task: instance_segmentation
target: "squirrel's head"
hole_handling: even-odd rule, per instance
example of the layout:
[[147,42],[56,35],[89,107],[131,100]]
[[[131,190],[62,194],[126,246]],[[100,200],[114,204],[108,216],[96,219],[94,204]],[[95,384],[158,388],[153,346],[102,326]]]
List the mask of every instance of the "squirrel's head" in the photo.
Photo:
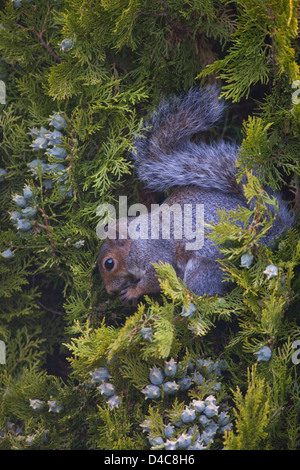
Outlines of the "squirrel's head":
[[106,238],[101,246],[98,258],[98,265],[101,277],[108,294],[116,294],[128,286],[132,281],[132,277],[127,268],[127,256],[130,250],[131,240],[123,235],[118,222],[117,228],[116,239]]

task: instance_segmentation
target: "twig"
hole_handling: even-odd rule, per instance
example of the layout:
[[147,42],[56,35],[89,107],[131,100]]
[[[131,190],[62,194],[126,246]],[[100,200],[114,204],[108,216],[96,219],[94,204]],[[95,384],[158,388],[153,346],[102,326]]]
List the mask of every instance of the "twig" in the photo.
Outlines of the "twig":
[[[64,61],[54,52],[49,44],[47,44],[43,38],[44,28],[45,23],[47,18],[49,14],[49,12],[48,12],[45,18],[44,24],[40,33],[32,26],[33,27],[27,28],[30,30],[35,34],[41,44],[50,55],[54,58],[56,62],[61,63]],[[25,30],[28,29],[19,23],[17,23],[17,26]],[[27,14],[27,10],[23,7],[22,9],[26,15]]]
[[33,33],[34,33],[40,42],[41,44],[47,51],[55,60],[56,62],[60,63],[64,62],[63,61],[52,49],[50,45],[46,43],[42,36],[43,36],[43,29],[40,34],[35,28],[32,28]]
[[41,227],[45,229],[49,238],[49,240],[51,248],[51,253],[53,257],[56,268],[60,276],[67,282],[68,280],[64,273],[62,271],[57,260],[57,256],[56,254],[51,232],[49,228],[48,219],[46,214],[43,208],[39,207],[38,206],[38,210],[42,213],[45,224],[45,226],[41,225],[43,224],[37,224]]
[[39,307],[40,307],[44,310],[54,314],[57,315],[65,315],[65,312],[60,312],[52,309],[48,307],[47,307],[40,302],[36,297],[35,300],[35,301]]

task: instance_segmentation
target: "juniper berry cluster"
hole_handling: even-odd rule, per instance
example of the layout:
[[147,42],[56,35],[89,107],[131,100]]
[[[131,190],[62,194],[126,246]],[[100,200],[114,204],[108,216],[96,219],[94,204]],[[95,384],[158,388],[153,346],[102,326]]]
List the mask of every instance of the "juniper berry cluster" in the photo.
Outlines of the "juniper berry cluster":
[[180,415],[171,421],[170,416],[166,412],[163,435],[157,435],[157,431],[151,419],[147,419],[140,425],[147,434],[151,448],[159,448],[167,450],[184,449],[202,450],[207,448],[213,441],[216,434],[222,435],[226,430],[230,430],[229,416],[226,411],[220,411],[221,407],[217,405],[216,397],[210,393],[221,389],[220,383],[216,383],[216,379],[226,367],[223,361],[214,362],[210,360],[204,360],[200,358],[193,363],[189,361],[188,366],[184,368],[184,363],[177,362],[172,358],[164,363],[164,368],[155,366],[150,369],[149,378],[150,383],[142,390],[146,399],[157,400],[165,396],[187,391],[190,387],[204,384],[207,395],[204,400],[194,399],[184,407]]
[[[32,149],[35,151],[43,150],[48,157],[48,163],[39,158],[34,160],[28,164],[31,172],[36,178],[43,177],[43,185],[45,189],[50,189],[54,186],[54,182],[65,183],[68,176],[67,170],[63,164],[67,157],[67,152],[65,148],[63,148],[64,140],[64,136],[62,132],[66,127],[66,121],[60,114],[51,115],[50,124],[55,128],[52,132],[42,127],[40,129],[32,128],[29,133],[33,137],[35,137],[31,145]],[[61,196],[70,197],[72,196],[72,188],[68,188],[65,184],[61,184],[59,188]]]
[[108,369],[104,368],[105,367],[101,367],[97,369],[90,373],[91,377],[92,377],[91,381],[93,384],[97,383],[101,384],[97,388],[102,396],[106,397],[106,401],[109,406],[111,410],[119,407],[120,403],[120,398],[115,392],[115,387],[112,383],[108,382],[110,375]]

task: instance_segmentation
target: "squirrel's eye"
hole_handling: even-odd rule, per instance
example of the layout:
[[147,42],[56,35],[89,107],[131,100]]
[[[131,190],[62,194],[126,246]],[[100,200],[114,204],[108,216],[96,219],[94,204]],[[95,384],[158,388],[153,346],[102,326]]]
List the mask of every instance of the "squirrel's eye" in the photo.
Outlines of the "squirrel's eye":
[[115,264],[114,260],[112,258],[108,258],[105,262],[104,265],[105,267],[109,272],[112,268],[113,270],[113,268]]

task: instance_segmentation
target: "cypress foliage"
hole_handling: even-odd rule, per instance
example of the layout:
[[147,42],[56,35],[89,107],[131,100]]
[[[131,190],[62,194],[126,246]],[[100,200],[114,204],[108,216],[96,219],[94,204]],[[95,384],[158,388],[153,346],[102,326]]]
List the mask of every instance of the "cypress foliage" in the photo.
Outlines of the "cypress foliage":
[[[0,449],[106,449],[113,450],[146,449],[299,449],[300,384],[297,345],[300,338],[299,309],[299,272],[300,244],[297,217],[299,206],[300,105],[299,44],[296,0],[239,1],[215,0],[93,0],[0,0],[0,85],[5,85],[6,101],[0,103],[0,353]],[[115,297],[107,297],[95,264],[101,243],[96,234],[98,205],[116,202],[119,195],[127,195],[129,202],[145,202],[148,196],[136,182],[128,153],[145,117],[164,96],[217,80],[228,103],[226,118],[212,136],[240,142],[238,161],[239,178],[247,174],[246,198],[253,202],[253,210],[219,211],[220,223],[211,227],[211,238],[223,252],[222,269],[235,286],[225,297],[195,296],[176,275],[172,267],[161,263],[155,266],[163,289],[160,298],[144,297],[136,308],[124,308]],[[295,226],[273,242],[272,249],[261,244],[260,237],[272,227],[273,217],[267,206],[277,204],[262,188],[265,184],[283,192],[295,214]],[[240,227],[252,217],[255,223],[241,231]]]

